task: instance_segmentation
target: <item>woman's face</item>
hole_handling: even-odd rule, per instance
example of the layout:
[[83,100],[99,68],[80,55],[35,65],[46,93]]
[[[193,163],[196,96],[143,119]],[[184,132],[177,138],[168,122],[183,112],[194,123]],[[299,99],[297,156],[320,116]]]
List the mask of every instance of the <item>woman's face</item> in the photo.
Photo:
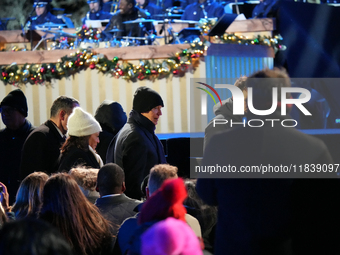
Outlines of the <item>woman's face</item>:
[[92,134],[89,139],[89,145],[95,150],[97,146],[98,143],[100,142],[99,137],[99,132]]

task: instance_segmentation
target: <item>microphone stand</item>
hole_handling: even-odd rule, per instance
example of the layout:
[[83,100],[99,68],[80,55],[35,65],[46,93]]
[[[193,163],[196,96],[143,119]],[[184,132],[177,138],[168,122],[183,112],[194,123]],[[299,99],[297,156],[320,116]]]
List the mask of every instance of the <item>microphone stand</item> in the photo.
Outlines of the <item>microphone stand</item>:
[[35,6],[33,6],[33,8],[25,22],[23,28],[23,35],[25,39],[26,37],[25,27],[27,24],[29,20],[30,22],[30,37],[31,51],[33,48],[33,37],[32,22],[32,15],[35,10]]
[[167,32],[165,27],[165,23],[166,17],[165,15],[166,11],[164,6],[164,2],[166,1],[162,0],[161,0],[163,13],[163,19],[162,30],[164,34],[164,41],[165,45],[168,44],[167,37]]

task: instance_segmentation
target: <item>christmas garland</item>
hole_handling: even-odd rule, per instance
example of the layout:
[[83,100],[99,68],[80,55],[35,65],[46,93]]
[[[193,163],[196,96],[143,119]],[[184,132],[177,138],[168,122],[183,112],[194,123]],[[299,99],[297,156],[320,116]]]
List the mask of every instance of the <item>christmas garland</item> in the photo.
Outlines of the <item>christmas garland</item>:
[[[24,84],[41,84],[46,82],[50,82],[54,79],[59,79],[66,78],[88,68],[95,69],[104,74],[117,78],[123,78],[130,81],[134,81],[147,79],[152,81],[168,77],[171,75],[178,76],[183,76],[188,70],[195,70],[199,63],[200,58],[207,48],[209,43],[203,40],[196,41],[191,44],[189,49],[185,49],[179,52],[167,59],[160,62],[153,59],[151,61],[147,60],[141,60],[138,65],[123,61],[116,57],[111,60],[107,59],[103,54],[98,54],[90,50],[80,50],[67,56],[62,57],[57,63],[43,64],[26,64],[19,67],[16,63],[6,66],[0,66],[1,73],[0,78],[4,83],[18,86]],[[225,33],[224,35],[215,38],[219,43],[232,44],[251,44],[272,46],[275,50],[284,50],[285,46],[281,44],[282,38],[279,34],[273,38],[262,36],[250,39],[246,37]],[[97,29],[88,28],[84,25],[77,33],[78,39],[98,42],[101,38],[100,33]],[[206,20],[202,19],[199,24],[203,34],[207,34],[216,21],[215,19]],[[54,48],[61,48],[60,43],[66,45],[70,44],[73,48],[73,42],[68,41],[70,38],[62,38],[63,42],[59,42]]]
[[138,65],[123,61],[122,63],[119,63],[120,59],[116,56],[111,60],[107,59],[103,54],[98,54],[93,51],[87,50],[80,50],[67,56],[62,57],[57,63],[43,64],[27,64],[19,66],[15,63],[8,66],[0,66],[1,73],[0,78],[5,84],[17,85],[28,84],[41,84],[45,82],[50,82],[54,79],[60,79],[68,77],[88,68],[95,69],[104,74],[110,75],[116,78],[122,78],[133,81],[146,79],[153,80],[169,77],[171,75],[178,76],[182,76],[189,70],[193,70],[198,66],[200,58],[206,49],[206,47],[202,41],[191,44],[190,49],[185,49],[171,57],[163,61],[147,60],[141,60]]

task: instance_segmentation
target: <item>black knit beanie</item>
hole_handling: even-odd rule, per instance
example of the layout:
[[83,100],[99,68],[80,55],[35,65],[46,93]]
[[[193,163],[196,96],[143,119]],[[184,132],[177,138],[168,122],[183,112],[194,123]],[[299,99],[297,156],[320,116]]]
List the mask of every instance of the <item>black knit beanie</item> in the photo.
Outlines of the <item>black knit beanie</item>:
[[26,98],[24,94],[20,89],[16,89],[16,90],[10,92],[2,101],[0,105],[0,107],[4,106],[8,106],[12,107],[16,109],[22,114],[26,117],[27,117],[28,113],[28,109],[27,102]]
[[139,87],[136,91],[134,95],[133,104],[133,110],[134,110],[139,113],[144,113],[148,112],[155,107],[159,106],[160,104],[163,108],[164,106],[163,101],[160,95],[155,91],[147,87]]

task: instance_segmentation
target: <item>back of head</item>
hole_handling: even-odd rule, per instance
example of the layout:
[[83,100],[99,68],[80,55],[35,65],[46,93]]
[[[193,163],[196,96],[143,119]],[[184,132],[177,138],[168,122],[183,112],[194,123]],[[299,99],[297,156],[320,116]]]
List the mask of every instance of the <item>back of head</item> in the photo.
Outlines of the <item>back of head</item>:
[[68,130],[68,134],[71,136],[82,137],[94,134],[102,131],[100,125],[96,119],[89,113],[85,111],[81,108],[80,107],[76,107],[73,111],[68,120],[67,126]]
[[197,237],[189,225],[182,221],[170,217],[166,219],[155,224],[146,231],[141,237],[141,255],[147,255],[151,254],[156,255],[173,255],[177,254],[186,255],[191,255],[193,254],[198,255],[203,254],[201,248],[199,241]]
[[157,189],[159,189],[165,180],[173,178],[178,178],[177,171],[178,173],[178,168],[174,166],[172,166],[168,164],[158,164],[160,165],[155,165],[150,171],[149,179],[148,183],[149,193],[150,197]]
[[162,220],[171,217],[185,221],[185,217],[186,211],[185,207],[183,206],[183,202],[187,196],[186,188],[182,179],[178,178],[176,179],[172,179],[166,180],[160,188],[150,197],[146,201],[143,206],[140,214],[138,218],[139,225],[148,222]]
[[104,100],[100,106],[97,109],[94,117],[100,124],[103,130],[104,130],[113,134],[115,134],[123,127],[127,120],[127,116],[122,107],[118,102],[116,102],[109,100]]
[[24,94],[20,89],[17,89],[12,91],[5,97],[4,97],[0,104],[0,108],[2,108],[4,106],[8,106],[14,108],[20,112],[24,117],[27,117],[28,113],[28,109],[27,102],[26,98]]
[[[277,101],[280,105],[281,99],[281,87],[290,87],[291,85],[290,79],[288,75],[285,70],[277,68],[273,69],[265,69],[257,72],[248,77],[246,81],[246,85],[248,88],[248,97],[249,95],[249,88],[251,88],[253,92],[252,101],[253,99],[253,105],[256,109],[260,110],[267,109],[272,105],[273,95],[273,88],[277,88]],[[286,96],[289,97],[289,95]]]
[[97,186],[101,195],[117,194],[121,193],[122,189],[122,185],[125,180],[125,175],[123,170],[121,167],[114,163],[110,163],[106,164],[99,170],[98,175],[97,182]]
[[75,106],[80,104],[79,103],[75,98],[64,96],[60,96],[54,101],[51,108],[50,115],[51,118],[56,117],[58,113],[60,110],[64,110],[66,113],[70,114]]
[[43,207],[42,205],[41,213],[48,211],[54,213],[63,217],[71,219],[72,213],[76,212],[78,207],[84,205],[87,201],[85,197],[78,186],[76,182],[69,174],[63,173],[58,173],[52,175],[47,181],[44,187],[43,194]]
[[[134,95],[133,104],[133,110],[134,110],[139,113],[146,113],[148,112],[154,108],[160,105],[164,108],[164,104],[162,99],[160,95],[155,91],[150,88],[146,87],[139,87],[136,91]],[[135,0],[130,0],[132,1],[134,1]],[[130,1],[129,0],[125,0],[128,1]]]
[[18,219],[29,216],[36,216],[41,206],[42,202],[42,194],[44,186],[48,178],[48,174],[41,172],[34,172],[27,176],[21,183],[17,192],[16,199],[15,203],[12,210],[15,214],[17,220]]
[[69,172],[70,176],[74,178],[78,185],[84,189],[85,190],[94,191],[96,187],[97,180],[97,176],[99,169],[82,167],[75,167],[77,168],[72,168]]
[[30,218],[25,218],[27,219],[18,220],[6,223],[0,231],[0,254],[5,255],[71,255],[72,253],[71,248],[62,235],[53,227],[46,222]]
[[56,226],[71,245],[76,253],[83,254],[89,253],[94,254],[101,250],[101,245],[104,240],[111,240],[111,236],[108,223],[100,214],[98,209],[86,199],[75,180],[68,173],[58,173],[52,175],[45,184],[43,195],[43,205],[40,213],[40,217]]
[[247,87],[246,82],[247,78],[246,76],[242,76],[236,80],[234,84],[234,86],[235,86],[242,90],[242,91],[246,89],[247,89]]

